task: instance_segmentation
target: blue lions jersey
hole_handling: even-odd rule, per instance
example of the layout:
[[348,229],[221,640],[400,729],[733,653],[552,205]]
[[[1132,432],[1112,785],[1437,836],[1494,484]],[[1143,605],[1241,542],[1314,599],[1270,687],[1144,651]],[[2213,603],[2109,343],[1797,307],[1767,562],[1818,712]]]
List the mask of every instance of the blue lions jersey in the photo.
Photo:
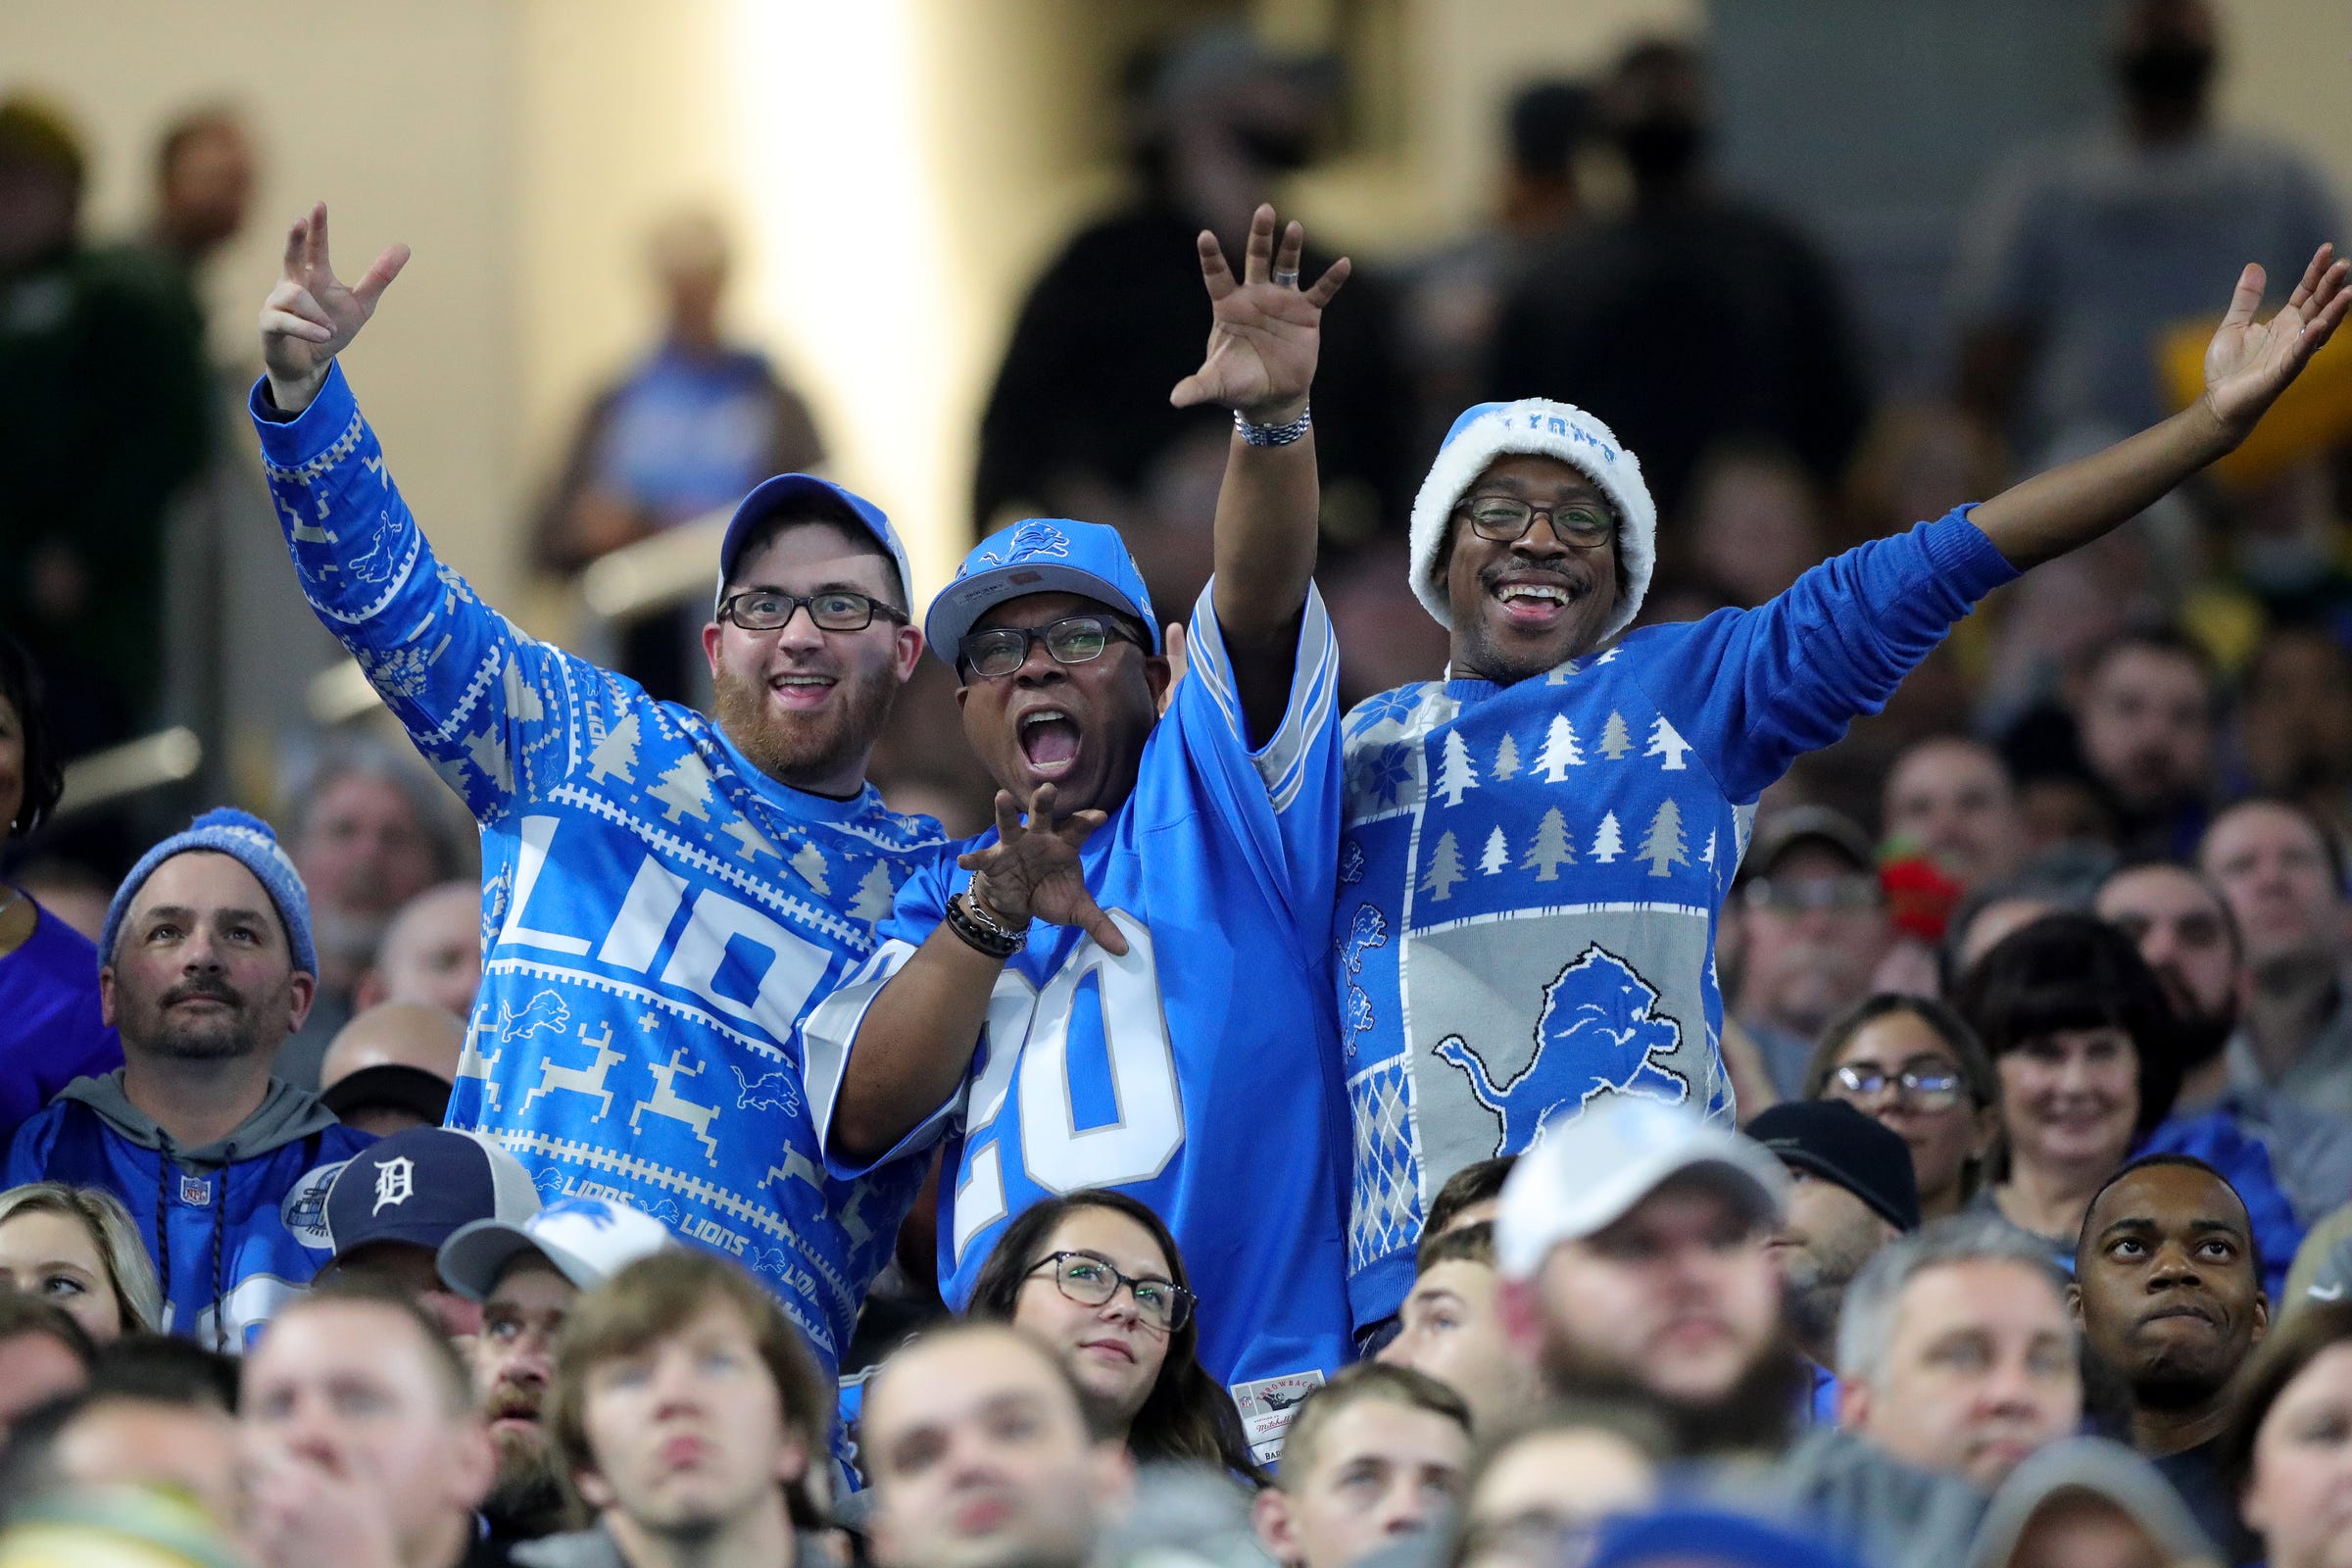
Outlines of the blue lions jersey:
[[[889,1157],[949,1138],[940,1231],[943,1292],[959,1308],[1007,1218],[1045,1197],[1085,1188],[1116,1188],[1152,1205],[1174,1231],[1200,1298],[1200,1360],[1233,1388],[1247,1425],[1267,1452],[1301,1391],[1350,1357],[1342,1203],[1345,1125],[1329,1004],[1329,929],[1339,799],[1335,648],[1319,596],[1307,603],[1286,713],[1264,748],[1250,752],[1208,590],[1193,614],[1190,672],[1145,745],[1134,792],[1083,847],[1086,884],[1131,947],[1115,958],[1078,928],[1037,922],[998,983],[967,1082]],[[970,880],[945,858],[909,878],[876,957],[812,1015],[807,1030],[810,1097],[827,1125],[858,1023],[876,993],[940,923],[947,899]]]
[[270,485],[306,597],[353,655],[424,756],[482,823],[485,963],[448,1124],[492,1133],[528,1167],[545,1197],[619,1198],[760,1274],[831,1370],[922,1174],[919,1161],[892,1163],[851,1180],[827,1174],[801,1087],[797,1023],[832,983],[870,955],[898,885],[946,847],[936,822],[891,813],[873,789],[840,802],[790,789],[761,773],[707,717],[518,631],[435,559],[386,471],[379,447],[337,368],[313,404],[293,421],[271,421],[257,388],[255,406]]
[[1427,1200],[1452,1173],[1479,1159],[1525,1151],[1547,1123],[1603,1095],[1645,1095],[1728,1120],[1732,1102],[1720,1055],[1722,1004],[1712,959],[1715,923],[1744,850],[1757,798],[1799,755],[1837,741],[1855,715],[1876,710],[1976,600],[2016,573],[1963,512],[1824,562],[1764,608],[1630,632],[1617,646],[1508,686],[1467,678],[1399,688],[1366,699],[1346,719],[1346,827],[1339,869],[1335,992],[1355,1150],[1350,1225],[1351,1291],[1360,1323],[1394,1314],[1408,1289]]

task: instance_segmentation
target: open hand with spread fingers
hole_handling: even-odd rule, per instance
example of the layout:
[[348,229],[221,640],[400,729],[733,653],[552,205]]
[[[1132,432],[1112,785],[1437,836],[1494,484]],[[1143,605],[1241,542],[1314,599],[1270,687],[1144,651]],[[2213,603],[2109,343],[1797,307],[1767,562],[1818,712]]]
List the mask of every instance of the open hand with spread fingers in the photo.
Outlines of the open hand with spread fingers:
[[1030,800],[1025,823],[1013,794],[1000,790],[994,799],[999,841],[993,846],[958,857],[958,866],[973,873],[971,895],[1009,927],[1021,928],[1034,918],[1060,925],[1081,927],[1110,954],[1123,957],[1129,950],[1124,936],[1098,905],[1085,884],[1079,851],[1107,816],[1100,809],[1081,810],[1056,823],[1054,817],[1054,787],[1041,784]]
[[2352,294],[2345,283],[2352,265],[2333,258],[2333,245],[2321,245],[2284,306],[2266,322],[2254,319],[2265,290],[2265,270],[2257,264],[2244,267],[2227,313],[2206,353],[2204,402],[2232,440],[2242,440],[2267,410],[2342,322]]
[[1298,278],[1304,241],[1303,227],[1294,220],[1285,229],[1277,252],[1274,207],[1262,204],[1253,214],[1246,245],[1244,274],[1237,281],[1213,233],[1203,230],[1197,240],[1203,281],[1212,303],[1212,324],[1202,366],[1175,386],[1169,401],[1178,408],[1218,403],[1257,422],[1280,422],[1296,416],[1308,392],[1316,369],[1322,312],[1348,277],[1352,266],[1346,257],[1334,262],[1310,287],[1300,288]]
[[334,274],[330,261],[327,207],[320,201],[288,230],[281,278],[266,299],[259,319],[265,365],[272,397],[279,409],[291,414],[307,407],[325,378],[334,357],[346,347],[370,318],[383,292],[410,260],[410,247],[396,243],[386,248],[357,282],[347,285]]

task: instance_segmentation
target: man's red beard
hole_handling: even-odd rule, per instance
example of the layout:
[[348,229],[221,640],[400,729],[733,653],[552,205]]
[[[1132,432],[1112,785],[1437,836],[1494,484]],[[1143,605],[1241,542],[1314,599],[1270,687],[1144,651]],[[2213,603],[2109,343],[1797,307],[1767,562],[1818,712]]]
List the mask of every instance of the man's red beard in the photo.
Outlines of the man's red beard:
[[839,673],[833,701],[818,712],[789,714],[773,711],[766,678],[746,679],[722,667],[713,671],[714,714],[729,739],[763,774],[799,788],[827,780],[870,750],[888,717],[898,685],[887,667],[864,677],[846,671]]

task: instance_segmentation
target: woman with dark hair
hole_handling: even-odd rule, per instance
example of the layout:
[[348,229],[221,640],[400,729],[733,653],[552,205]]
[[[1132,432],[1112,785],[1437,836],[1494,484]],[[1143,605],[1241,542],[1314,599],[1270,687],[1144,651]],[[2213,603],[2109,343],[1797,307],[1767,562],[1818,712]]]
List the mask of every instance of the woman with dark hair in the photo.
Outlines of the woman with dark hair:
[[[13,886],[0,882],[0,1150],[19,1125],[75,1077],[108,1073],[123,1062],[119,1039],[101,1017],[98,989],[99,958],[93,944]],[[27,837],[56,806],[63,789],[63,770],[43,718],[38,675],[21,645],[0,631],[0,820],[10,841]]]
[[1989,1209],[2049,1243],[2060,1264],[2071,1271],[2083,1215],[2105,1181],[2137,1152],[2193,1151],[2222,1171],[2246,1206],[2266,1267],[2266,1286],[2276,1295],[2302,1234],[2261,1144],[2242,1137],[2222,1111],[2165,1121],[2180,1086],[2183,1057],[2177,1019],[2156,975],[2125,932],[2089,914],[2063,912],[2044,916],[2004,937],[1962,977],[1953,1001],[1994,1062],[2006,1166],[1971,1206]]
[[1191,1461],[1221,1468],[1256,1485],[1265,1484],[1231,1397],[1198,1362],[1198,1301],[1188,1287],[1185,1265],[1169,1229],[1152,1209],[1120,1192],[1086,1190],[1032,1205],[1009,1223],[976,1279],[968,1314],[1011,1323],[1043,1340],[1060,1356],[1088,1401],[1090,1421],[1101,1438],[1121,1438],[1137,1461]]
[[2237,1498],[2244,1524],[2263,1540],[2268,1568],[2338,1568],[2352,1561],[2352,1495],[2344,1479],[2352,1473],[2352,1301],[2328,1301],[2302,1305],[2276,1326],[2242,1370],[2231,1419],[2218,1443],[2224,1482]]
[[1804,1071],[1805,1098],[1844,1101],[1876,1119],[1905,1140],[1913,1161],[1923,1222],[1958,1213],[1975,1198],[1998,1132],[1998,1083],[1992,1064],[1968,1025],[1942,1003],[1908,995],[1881,994],[1864,1000],[1825,1029]]

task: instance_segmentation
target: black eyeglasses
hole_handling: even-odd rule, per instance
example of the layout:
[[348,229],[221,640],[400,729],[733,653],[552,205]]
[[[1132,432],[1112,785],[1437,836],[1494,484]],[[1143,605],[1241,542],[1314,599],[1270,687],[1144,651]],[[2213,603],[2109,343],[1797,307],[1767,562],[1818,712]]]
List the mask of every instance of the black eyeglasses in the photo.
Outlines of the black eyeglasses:
[[1134,1278],[1124,1274],[1103,1259],[1089,1252],[1062,1250],[1050,1253],[1031,1267],[1030,1278],[1051,1266],[1056,1287],[1065,1298],[1081,1305],[1099,1307],[1110,1301],[1122,1285],[1128,1288],[1136,1301],[1139,1315],[1147,1325],[1164,1332],[1176,1332],[1188,1322],[1197,1299],[1195,1294],[1166,1280]]
[[812,622],[820,631],[862,631],[877,617],[896,624],[908,623],[908,615],[883,601],[848,589],[825,590],[807,596],[796,596],[774,590],[753,589],[728,597],[720,603],[715,618],[750,631],[771,631],[783,628],[803,606],[808,608]]
[[1494,543],[1515,544],[1531,530],[1538,515],[1548,519],[1555,538],[1575,549],[1595,549],[1612,542],[1618,526],[1607,511],[1590,503],[1573,503],[1554,508],[1541,508],[1514,497],[1487,496],[1466,499],[1455,509],[1467,517],[1475,534]]
[[1897,1100],[1923,1110],[1937,1111],[1949,1109],[1959,1102],[1965,1086],[1956,1069],[1908,1065],[1891,1073],[1872,1062],[1838,1066],[1832,1075],[1833,1084],[1846,1095],[1873,1099],[1891,1090]]
[[984,677],[1002,677],[1017,671],[1027,661],[1031,645],[1042,640],[1054,662],[1069,666],[1099,659],[1114,639],[1143,645],[1134,633],[1113,619],[1096,615],[1073,615],[1056,620],[1042,627],[1000,627],[966,633],[957,646],[958,662]]

